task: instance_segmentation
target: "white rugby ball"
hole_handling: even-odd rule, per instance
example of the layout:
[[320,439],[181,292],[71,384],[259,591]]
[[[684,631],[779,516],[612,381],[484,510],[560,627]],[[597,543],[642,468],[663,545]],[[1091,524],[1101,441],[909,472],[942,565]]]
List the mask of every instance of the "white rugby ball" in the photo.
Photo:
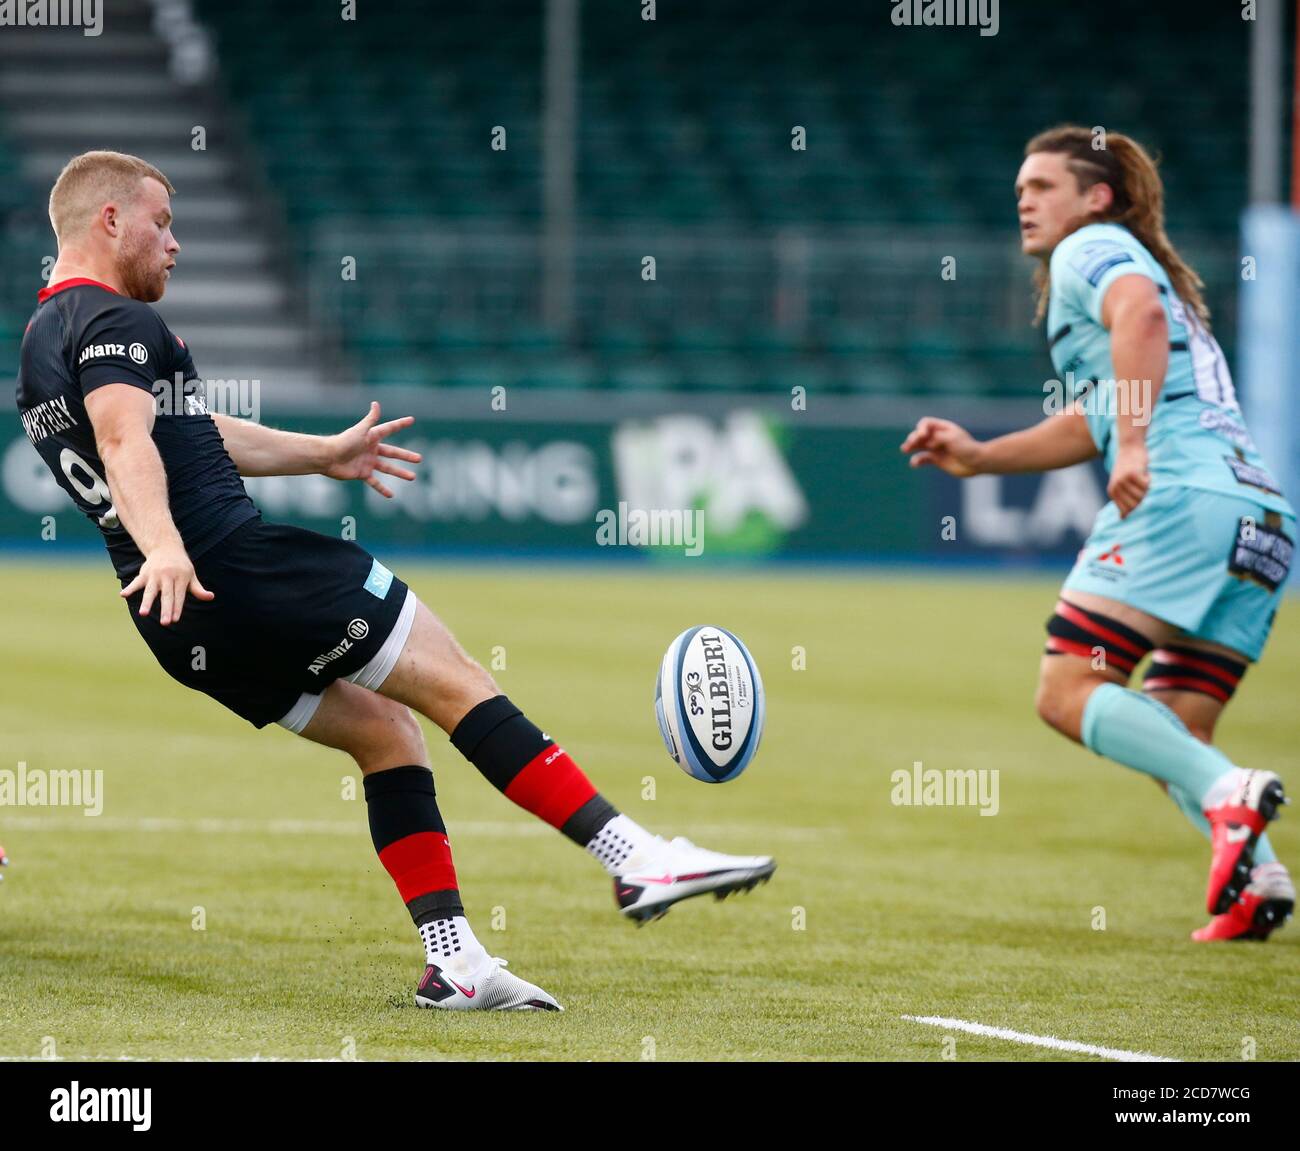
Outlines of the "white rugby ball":
[[718,784],[735,778],[751,763],[761,740],[764,721],[764,692],[758,669],[746,647],[736,636],[721,627],[697,626],[686,630],[671,643],[662,662],[655,693],[655,710],[663,739],[672,758],[693,778]]

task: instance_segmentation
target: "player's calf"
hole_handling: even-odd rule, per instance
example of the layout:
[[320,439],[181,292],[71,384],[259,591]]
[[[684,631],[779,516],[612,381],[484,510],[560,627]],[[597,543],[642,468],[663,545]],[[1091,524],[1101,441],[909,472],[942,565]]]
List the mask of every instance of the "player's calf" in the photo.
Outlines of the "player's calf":
[[449,837],[437,804],[432,772],[413,764],[367,775],[364,782],[372,841],[382,864],[393,879],[425,946],[426,969],[416,994],[417,1006],[470,1010],[479,1009],[560,1010],[558,1003],[541,989],[501,970],[506,961],[490,956],[470,927],[461,901]]
[[555,1000],[541,989],[502,970],[506,961],[489,956],[470,927],[461,901],[449,837],[437,803],[427,748],[419,722],[404,704],[339,679],[315,702],[313,716],[300,733],[308,739],[349,752],[363,772],[369,825],[375,850],[407,907],[425,948],[426,968],[415,998],[419,1006],[455,1009],[516,1009],[561,1010]]
[[323,693],[311,719],[298,734],[312,741],[344,751],[353,758],[364,775],[404,765],[417,765],[428,769],[431,764],[422,728],[410,709],[400,703],[344,680],[337,680]]

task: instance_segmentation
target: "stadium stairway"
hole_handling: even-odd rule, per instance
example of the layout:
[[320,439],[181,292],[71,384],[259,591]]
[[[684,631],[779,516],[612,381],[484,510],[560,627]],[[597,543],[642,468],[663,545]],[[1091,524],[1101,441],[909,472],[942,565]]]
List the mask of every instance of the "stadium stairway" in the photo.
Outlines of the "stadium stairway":
[[[328,340],[309,329],[291,265],[280,244],[281,209],[259,183],[259,165],[245,162],[245,148],[210,79],[187,83],[175,78],[205,50],[202,31],[191,25],[189,39],[182,43],[160,18],[165,6],[146,0],[116,0],[104,13],[102,34],[88,37],[78,28],[6,28],[0,40],[0,118],[19,164],[29,203],[10,213],[5,247],[31,269],[21,274],[34,296],[42,271],[40,260],[56,251],[45,213],[45,195],[64,163],[82,150],[104,148],[137,154],[160,167],[175,186],[175,234],[181,246],[177,270],[158,309],[173,330],[191,346],[200,374],[207,379],[261,380],[262,397],[306,394],[344,371]],[[206,132],[205,148],[192,147],[196,127]],[[8,296],[14,296],[19,269],[10,268]]]

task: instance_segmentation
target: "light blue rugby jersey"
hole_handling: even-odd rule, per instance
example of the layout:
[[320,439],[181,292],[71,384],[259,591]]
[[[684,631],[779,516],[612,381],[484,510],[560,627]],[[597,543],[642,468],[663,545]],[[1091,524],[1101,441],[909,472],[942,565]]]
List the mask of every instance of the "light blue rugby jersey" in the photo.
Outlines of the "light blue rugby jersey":
[[1266,509],[1295,514],[1256,449],[1244,423],[1226,361],[1215,338],[1196,321],[1173,291],[1165,270],[1124,226],[1100,223],[1084,226],[1064,239],[1054,250],[1050,263],[1051,289],[1046,328],[1053,365],[1068,394],[1077,395],[1085,381],[1100,381],[1085,404],[1089,429],[1109,471],[1113,468],[1118,445],[1115,429],[1115,386],[1109,333],[1101,324],[1102,299],[1113,282],[1126,275],[1141,274],[1157,283],[1165,310],[1170,343],[1168,369],[1146,436],[1152,485],[1174,485],[1250,497]]

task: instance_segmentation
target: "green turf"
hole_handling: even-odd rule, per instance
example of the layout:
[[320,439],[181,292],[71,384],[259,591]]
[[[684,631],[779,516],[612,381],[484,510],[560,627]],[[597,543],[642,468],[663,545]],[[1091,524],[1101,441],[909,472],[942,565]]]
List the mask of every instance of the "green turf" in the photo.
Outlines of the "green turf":
[[[430,728],[440,803],[449,826],[467,911],[485,945],[566,1005],[566,1014],[447,1015],[412,1005],[423,956],[404,908],[369,845],[363,799],[342,796],[351,761],[273,728],[261,732],[165,677],[137,637],[105,565],[0,568],[0,593],[8,604],[0,688],[0,767],[103,769],[105,809],[97,819],[65,809],[0,809],[0,838],[14,860],[0,889],[0,1055],[61,1057],[459,1059],[941,1059],[947,1031],[902,1020],[901,1015],[937,1015],[1171,1057],[1239,1060],[1249,1036],[1258,1059],[1300,1058],[1296,994],[1300,931],[1293,925],[1266,944],[1192,945],[1187,934],[1202,923],[1207,846],[1149,780],[1064,742],[1034,718],[1030,701],[1054,582],[910,576],[630,573],[403,567],[403,574],[483,663],[504,646],[501,686],[566,747],[614,804],[650,828],[728,851],[774,853],[780,865],[772,883],[722,903],[697,898],[641,930],[618,917],[609,883],[592,859],[503,799]],[[652,684],[664,646],[684,626],[721,622],[747,640],[763,672],[769,702],[767,731],[757,760],[740,780],[718,788],[689,781],[664,754],[652,713]],[[1295,754],[1300,663],[1300,609],[1286,605],[1270,647],[1221,725],[1221,744],[1238,762],[1286,770]],[[924,766],[999,769],[1001,811],[891,805],[891,771]],[[1060,1055],[999,1040],[956,1035],[956,1059],[1060,1059]],[[1284,860],[1300,849],[1300,820],[1291,812],[1272,833]],[[806,650],[806,670],[792,669],[794,647]],[[1093,930],[1094,908],[1105,908],[1106,930]]]

